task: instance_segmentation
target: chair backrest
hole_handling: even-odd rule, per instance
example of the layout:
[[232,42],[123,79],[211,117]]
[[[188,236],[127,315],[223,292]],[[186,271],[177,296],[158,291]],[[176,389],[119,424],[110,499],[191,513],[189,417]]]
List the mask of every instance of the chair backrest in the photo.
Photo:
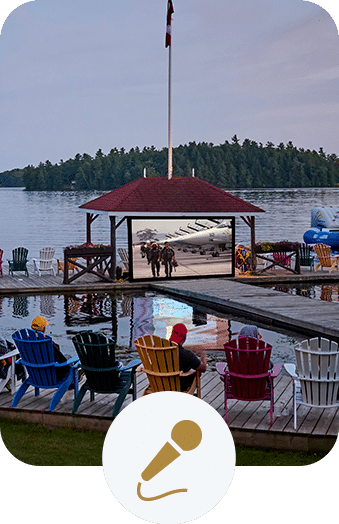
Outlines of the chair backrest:
[[303,266],[311,265],[313,259],[311,255],[311,247],[308,245],[304,243],[303,243],[299,245],[300,265],[305,265]]
[[296,358],[298,375],[301,385],[302,394],[304,402],[315,406],[329,406],[339,404],[337,399],[339,383],[339,352],[337,343],[323,338],[315,338],[310,340],[305,340],[295,345],[295,354]]
[[54,260],[54,255],[55,251],[54,248],[48,247],[46,248],[42,248],[40,251],[40,258],[39,262],[40,270],[47,270],[51,269],[53,260]]
[[179,361],[179,352],[178,345],[173,342],[155,335],[146,335],[140,337],[134,341],[143,365],[144,370],[147,374],[152,392],[169,391],[181,391]]
[[120,257],[124,265],[125,270],[128,272],[129,270],[129,254],[127,249],[125,248],[118,248],[117,250]]
[[316,252],[319,259],[319,261],[322,267],[330,267],[332,264],[331,257],[330,246],[320,243],[319,244],[315,244],[314,248]]
[[274,261],[279,262],[283,265],[290,267],[291,263],[291,258],[286,253],[282,252],[273,252],[273,259]]
[[15,332],[12,336],[14,342],[18,349],[24,365],[34,386],[39,387],[47,387],[52,386],[58,382],[56,375],[54,352],[52,337],[45,335],[41,332],[30,329],[22,329]]
[[239,400],[255,400],[262,399],[265,395],[272,346],[264,341],[251,337],[239,337],[238,339],[234,339],[224,345],[228,367],[228,371],[230,376],[230,382],[232,389],[232,395]]
[[111,393],[115,391],[117,387],[119,378],[119,372],[116,366],[115,351],[115,343],[110,339],[101,334],[90,331],[83,331],[74,336],[72,340],[80,360],[81,366],[85,372],[89,387],[94,391],[104,393]]
[[25,269],[27,261],[28,249],[27,249],[23,247],[19,247],[12,250],[13,262],[14,268],[20,269],[21,268]]

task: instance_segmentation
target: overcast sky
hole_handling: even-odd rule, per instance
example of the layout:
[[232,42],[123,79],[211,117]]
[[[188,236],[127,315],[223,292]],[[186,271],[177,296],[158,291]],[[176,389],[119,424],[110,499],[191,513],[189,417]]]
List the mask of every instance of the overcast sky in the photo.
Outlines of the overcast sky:
[[[34,0],[15,9],[4,21],[0,37],[0,172],[48,160],[55,163],[85,152],[93,156],[100,147],[106,155],[113,147],[129,149],[136,146],[167,147],[167,114],[168,50],[164,47],[167,0]],[[246,138],[265,144],[270,141],[276,145],[291,140],[295,146],[339,154],[338,134],[339,82],[339,39],[337,26],[328,12],[314,3],[295,0],[173,0],[174,10],[172,29],[172,129],[173,147],[193,141],[220,144],[237,134],[241,142]],[[1,0],[3,19],[9,6],[21,0]]]

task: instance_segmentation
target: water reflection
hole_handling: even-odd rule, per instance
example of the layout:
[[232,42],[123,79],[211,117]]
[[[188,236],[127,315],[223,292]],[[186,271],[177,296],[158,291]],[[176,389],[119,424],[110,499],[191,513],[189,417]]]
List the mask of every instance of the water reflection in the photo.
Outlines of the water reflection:
[[[189,328],[185,347],[194,351],[205,350],[210,371],[215,369],[215,363],[224,359],[223,344],[238,333],[243,326],[253,322],[224,313],[218,313],[203,307],[182,302],[169,297],[150,292],[134,292],[132,293],[75,293],[63,295],[49,295],[5,297],[0,299],[0,334],[9,340],[15,330],[30,326],[31,320],[38,315],[44,315],[49,323],[47,331],[60,346],[64,352],[73,356],[75,351],[71,338],[80,331],[90,329],[115,339],[117,358],[125,362],[138,355],[133,341],[143,334],[155,334],[165,338],[169,338],[173,325],[179,322],[183,323]],[[294,343],[307,337],[281,330],[273,331],[262,324],[258,323],[264,340],[273,345],[272,358],[274,362],[294,361]]]
[[339,302],[339,284],[328,283],[326,284],[317,284],[301,283],[299,284],[295,284],[273,285],[275,286],[267,285],[261,287],[268,287],[277,291],[295,295],[304,296],[308,298],[332,302]]

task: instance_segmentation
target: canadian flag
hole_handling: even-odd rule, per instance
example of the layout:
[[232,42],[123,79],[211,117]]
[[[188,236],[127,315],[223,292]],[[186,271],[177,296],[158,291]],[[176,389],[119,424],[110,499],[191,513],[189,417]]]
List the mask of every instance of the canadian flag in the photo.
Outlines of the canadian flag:
[[166,30],[165,47],[171,46],[171,22],[172,18],[171,17],[174,12],[173,3],[172,5],[172,0],[168,0],[167,11],[167,17]]

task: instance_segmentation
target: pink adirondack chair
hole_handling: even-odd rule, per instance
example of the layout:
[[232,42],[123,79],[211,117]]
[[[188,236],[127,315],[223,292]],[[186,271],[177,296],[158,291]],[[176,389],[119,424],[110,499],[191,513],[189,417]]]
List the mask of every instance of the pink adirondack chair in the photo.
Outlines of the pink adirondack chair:
[[284,266],[291,268],[291,257],[289,256],[287,256],[287,254],[283,252],[273,252],[273,260],[283,265]]
[[3,250],[0,249],[0,275],[3,276],[2,264],[3,260]]
[[225,389],[225,418],[226,424],[228,415],[227,408],[227,399],[233,399],[248,401],[257,401],[270,400],[270,427],[273,423],[274,399],[274,394],[273,379],[279,375],[282,366],[276,363],[270,371],[269,369],[272,346],[262,340],[250,337],[239,337],[238,339],[234,339],[224,345],[228,370],[226,364],[220,362],[216,364],[216,368],[219,374],[223,377]]

